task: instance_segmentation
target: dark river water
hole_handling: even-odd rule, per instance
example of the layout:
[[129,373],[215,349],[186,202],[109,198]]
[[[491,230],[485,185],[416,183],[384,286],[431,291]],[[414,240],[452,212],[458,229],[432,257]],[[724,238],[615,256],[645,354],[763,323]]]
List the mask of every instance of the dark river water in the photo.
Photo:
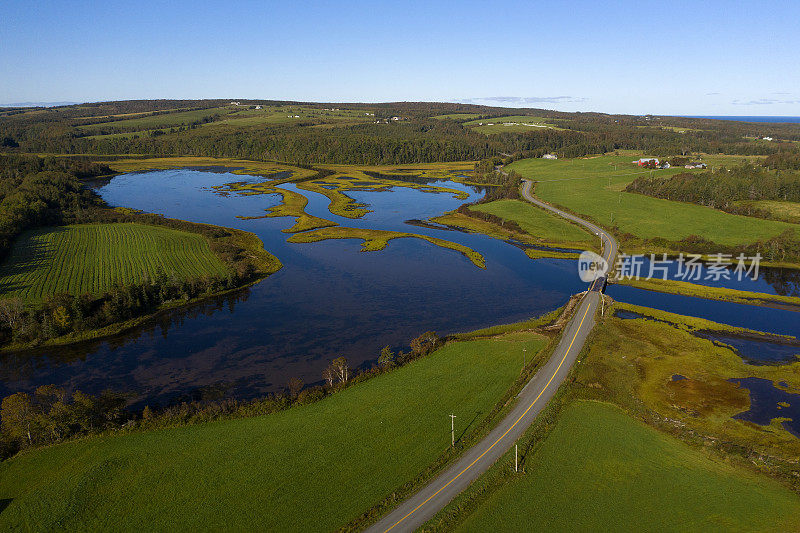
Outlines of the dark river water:
[[[231,182],[261,183],[266,178],[187,169],[125,174],[97,184],[97,190],[110,205],[126,206],[181,219],[233,227],[256,233],[285,266],[282,270],[247,290],[164,314],[144,326],[107,340],[0,356],[0,396],[50,383],[95,394],[106,389],[129,392],[133,407],[199,397],[203,391],[222,390],[241,399],[283,389],[290,377],[300,377],[308,384],[319,382],[330,359],[344,355],[354,367],[373,365],[382,346],[404,349],[412,338],[429,329],[444,334],[526,319],[562,306],[571,294],[585,290],[574,261],[553,259],[530,260],[519,245],[438,226],[415,224],[482,197],[482,190],[448,181],[434,182],[469,194],[467,201],[450,194],[398,187],[382,191],[351,191],[347,194],[374,211],[355,221],[330,214],[326,196],[300,190],[309,200],[307,212],[346,226],[412,232],[447,239],[470,247],[485,255],[487,269],[479,269],[459,253],[416,239],[394,239],[384,251],[362,253],[359,240],[338,240],[309,244],[289,244],[281,230],[294,224],[291,218],[242,219],[237,216],[259,216],[279,202],[279,195],[229,193],[211,188]],[[758,330],[800,337],[800,313],[653,292],[612,284],[607,291],[617,300]],[[798,283],[795,271],[762,269],[758,279],[719,283],[732,288],[777,294],[796,294]],[[737,346],[745,357],[759,361],[758,346]],[[789,356],[780,352],[771,363]]]
[[619,270],[630,276],[645,278],[649,276],[658,279],[664,279],[688,282],[699,285],[756,292],[769,294],[800,297],[800,270],[796,269],[760,266],[757,271],[753,270],[748,274],[745,270],[737,271],[738,262],[736,257],[730,259],[730,265],[723,265],[722,270],[716,271],[711,263],[697,263],[696,269],[692,270],[686,266],[687,257],[683,264],[676,260],[663,261],[663,255],[654,257],[654,262],[649,255],[634,258],[632,256],[619,260],[626,264]]
[[721,323],[754,330],[793,336],[800,339],[800,312],[787,310],[691,297],[645,290],[625,285],[609,285],[606,292],[615,300],[674,313],[702,318]]
[[791,420],[781,422],[783,426],[796,436],[800,437],[800,394],[794,394],[778,388],[768,379],[749,377],[728,380],[749,390],[750,400],[750,409],[735,416],[734,418],[745,420],[761,425],[769,425],[774,418],[786,418]]
[[[408,219],[424,219],[454,209],[464,202],[449,194],[435,194],[403,187],[381,192],[351,192],[353,198],[369,204],[374,211],[358,221],[330,215],[326,196],[300,191],[309,198],[308,212],[347,226],[400,230],[436,236],[466,245],[485,255],[487,269],[479,269],[459,253],[416,239],[394,239],[384,251],[360,253],[360,240],[340,240],[309,244],[289,244],[281,230],[292,225],[292,218],[240,220],[237,216],[261,216],[266,208],[278,204],[278,195],[220,195],[209,187],[231,182],[262,182],[264,178],[182,169],[120,175],[97,190],[109,204],[131,207],[176,218],[238,228],[256,233],[285,266],[281,271],[240,294],[174,312],[117,338],[66,348],[51,348],[29,353],[2,356],[0,395],[49,383],[94,393],[107,389],[131,392],[135,406],[168,402],[224,382],[230,394],[245,398],[282,389],[290,377],[300,377],[307,383],[318,382],[330,359],[344,354],[353,366],[371,365],[384,345],[403,348],[410,339],[429,329],[444,334],[515,321],[547,312],[565,303],[569,296],[584,289],[573,261],[550,259],[530,260],[520,247],[484,236],[404,224]],[[452,182],[436,183],[468,192],[471,202],[481,197],[482,191]]]

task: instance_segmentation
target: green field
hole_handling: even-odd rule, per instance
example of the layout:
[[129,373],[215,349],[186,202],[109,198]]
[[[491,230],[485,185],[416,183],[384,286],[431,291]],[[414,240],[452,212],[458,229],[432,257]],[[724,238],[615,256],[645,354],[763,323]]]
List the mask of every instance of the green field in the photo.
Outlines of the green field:
[[474,113],[452,113],[450,114],[446,114],[434,116],[431,118],[439,119],[464,120],[475,119],[481,115]]
[[221,107],[152,115],[143,117],[127,119],[117,121],[91,124],[91,123],[78,126],[77,129],[88,132],[114,128],[156,128],[174,126],[179,126],[201,120],[206,117],[218,114],[223,115],[229,113],[235,108],[232,106]]
[[91,438],[23,453],[0,464],[0,498],[9,504],[0,514],[0,530],[67,530],[215,530],[326,531],[342,527],[420,473],[450,447],[450,413],[456,414],[456,438],[471,434],[520,375],[522,348],[529,354],[540,352],[547,340],[533,332],[519,332],[497,338],[451,343],[429,356],[346,389],[319,402],[260,417],[222,421],[170,429]]
[[120,224],[90,224],[36,229],[25,233],[16,240],[10,256],[0,267],[0,287],[4,297],[14,296],[30,301],[39,301],[48,295],[64,292],[74,294],[99,293],[108,289],[117,281],[124,283],[143,281],[147,275],[152,277],[160,271],[184,279],[206,275],[226,275],[226,265],[212,253],[206,240],[200,235],[162,227],[129,223]]
[[587,531],[599,529],[621,531],[796,531],[800,525],[800,497],[776,482],[734,468],[702,453],[631,418],[612,405],[594,402],[576,402],[567,407],[541,447],[526,463],[526,472],[516,477],[493,493],[458,527],[457,531],[510,531],[556,530]]
[[[216,121],[204,123],[202,127],[273,125],[314,122],[319,123],[356,123],[371,122],[375,120],[374,115],[366,115],[367,111],[344,109],[334,111],[302,106],[265,106],[256,110],[254,105],[229,106],[136,117],[111,122],[97,123],[88,122],[77,127],[77,129],[87,133],[99,133],[88,137],[105,139],[119,137],[146,136],[156,130],[167,132],[169,128],[188,124],[215,115],[220,115]],[[100,134],[100,132],[116,128],[137,130],[124,133]]]
[[[722,245],[746,244],[776,236],[787,229],[798,232],[800,225],[734,215],[699,205],[677,202],[624,192],[624,187],[638,176],[647,176],[651,172],[638,169],[631,161],[637,158],[633,156],[601,156],[595,158],[559,160],[529,159],[517,161],[506,167],[530,179],[541,180],[535,187],[535,194],[542,199],[588,217],[607,227],[617,226],[620,231],[645,239],[659,237],[674,241],[693,235],[699,235]],[[655,171],[653,175],[664,176],[685,171],[681,168]]]
[[245,126],[269,124],[288,124],[313,122],[318,123],[340,122],[345,123],[374,122],[375,117],[362,110],[340,109],[334,111],[302,106],[265,106],[262,110],[248,109],[233,112],[226,116],[222,121],[206,124],[206,126],[226,125],[239,126]]
[[[615,302],[614,309],[627,309],[662,321],[639,319],[621,319],[608,314],[594,335],[585,355],[580,378],[585,383],[596,383],[599,397],[622,405],[629,409],[643,409],[651,413],[658,413],[662,419],[678,421],[675,426],[667,423],[665,429],[674,431],[676,426],[695,434],[712,436],[707,445],[718,442],[772,457],[770,468],[794,470],[793,462],[800,454],[800,440],[779,423],[761,426],[733,418],[739,413],[748,410],[750,394],[730,380],[746,377],[755,377],[783,384],[786,390],[800,391],[800,361],[778,364],[750,364],[730,348],[693,335],[695,330],[728,331],[744,331],[724,324]],[[676,382],[672,378],[676,373],[686,378]],[[757,313],[759,308],[753,305],[752,312]]]
[[598,239],[576,225],[531,204],[520,200],[503,199],[483,204],[478,204],[470,207],[471,210],[492,214],[501,218],[517,222],[523,230],[531,235],[553,242],[564,242],[587,243]]
[[485,134],[504,133],[518,133],[538,130],[550,128],[553,129],[561,129],[556,126],[553,120],[541,117],[522,115],[517,115],[513,116],[507,116],[474,120],[463,123],[476,131]]
[[761,201],[748,201],[738,202],[742,205],[747,205],[759,209],[767,211],[775,218],[789,222],[800,223],[800,203],[796,202],[772,201],[766,199]]

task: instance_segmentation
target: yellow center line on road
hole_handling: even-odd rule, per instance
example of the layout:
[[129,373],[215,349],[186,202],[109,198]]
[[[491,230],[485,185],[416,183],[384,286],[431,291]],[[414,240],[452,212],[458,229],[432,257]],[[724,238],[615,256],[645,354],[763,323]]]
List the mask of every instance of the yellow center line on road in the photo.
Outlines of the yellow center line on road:
[[586,309],[573,338],[570,343],[563,357],[558,366],[540,393],[514,423],[490,446],[477,458],[442,487],[411,511],[384,531],[386,533],[401,523],[444,490],[481,459],[510,432],[531,409],[548,388],[557,374],[567,357],[580,331],[591,305],[587,305]]

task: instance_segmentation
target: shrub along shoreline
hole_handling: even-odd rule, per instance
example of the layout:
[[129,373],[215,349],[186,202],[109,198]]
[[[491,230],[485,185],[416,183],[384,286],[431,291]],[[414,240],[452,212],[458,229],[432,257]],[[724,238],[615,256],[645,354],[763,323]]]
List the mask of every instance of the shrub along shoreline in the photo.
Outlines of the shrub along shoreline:
[[[70,394],[55,385],[41,385],[33,394],[19,392],[6,397],[2,402],[0,442],[0,461],[18,452],[87,437],[169,428],[223,420],[261,416],[316,402],[364,381],[399,368],[428,355],[449,343],[489,338],[517,331],[538,331],[556,340],[565,315],[571,313],[574,306],[569,304],[542,316],[518,323],[493,327],[473,332],[440,337],[434,332],[425,332],[409,342],[409,351],[393,352],[388,346],[383,348],[374,366],[362,370],[350,368],[345,357],[335,358],[323,373],[324,384],[306,387],[302,380],[294,377],[288,381],[284,391],[245,401],[234,399],[181,401],[160,409],[146,406],[140,411],[132,411],[126,408],[127,399],[125,395],[109,391],[93,396],[77,391]],[[539,359],[529,362],[515,383],[516,391],[532,376],[539,364]],[[514,395],[508,393],[500,403],[503,409],[507,408]],[[545,355],[553,346],[552,339],[541,353]]]

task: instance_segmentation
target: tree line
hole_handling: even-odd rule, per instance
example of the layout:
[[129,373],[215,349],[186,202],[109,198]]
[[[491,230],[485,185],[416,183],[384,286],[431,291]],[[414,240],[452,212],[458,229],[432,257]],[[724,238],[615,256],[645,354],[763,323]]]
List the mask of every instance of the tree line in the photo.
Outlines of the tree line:
[[681,173],[661,178],[639,177],[626,187],[626,191],[677,201],[694,203],[728,211],[739,212],[739,202],[748,201],[770,200],[800,202],[800,175],[790,171],[771,170],[767,167],[777,164],[775,159],[765,163],[766,167],[748,162],[732,168],[721,167],[713,170],[696,173]]
[[66,158],[45,158],[0,154],[0,260],[6,257],[14,240],[24,231],[35,227],[73,223],[87,220],[89,210],[99,207],[103,204],[96,195],[82,186],[80,179],[112,173],[108,167],[87,161],[77,161]]
[[[199,128],[192,124],[174,124],[159,129],[159,135],[145,134],[122,137],[89,138],[86,131],[75,126],[91,120],[98,122],[98,131],[109,133],[149,128],[137,126],[119,129],[111,118],[97,118],[101,113],[126,112],[160,114],[225,105],[227,101],[176,101],[171,109],[168,102],[154,101],[148,110],[148,102],[115,102],[57,108],[36,113],[0,116],[0,138],[7,150],[75,154],[140,154],[146,156],[198,156],[243,158],[255,160],[278,160],[297,163],[388,164],[485,159],[503,154],[514,154],[514,158],[538,157],[551,151],[562,157],[577,157],[623,149],[637,150],[662,157],[702,152],[753,155],[771,155],[795,151],[795,145],[785,141],[800,140],[800,126],[775,124],[757,125],[698,119],[675,118],[651,120],[647,117],[614,116],[591,113],[556,113],[543,110],[524,110],[557,120],[558,128],[537,128],[533,131],[484,135],[458,121],[432,119],[440,113],[470,112],[485,116],[495,116],[522,111],[457,104],[415,103],[358,104],[359,108],[369,108],[378,116],[398,115],[410,119],[386,124],[334,124],[319,129],[314,123],[231,125],[222,124]],[[743,137],[767,132],[784,142],[758,142]],[[668,124],[687,124],[687,130],[675,131]],[[209,116],[192,122],[214,121],[211,110]],[[311,104],[318,108],[325,104]]]

